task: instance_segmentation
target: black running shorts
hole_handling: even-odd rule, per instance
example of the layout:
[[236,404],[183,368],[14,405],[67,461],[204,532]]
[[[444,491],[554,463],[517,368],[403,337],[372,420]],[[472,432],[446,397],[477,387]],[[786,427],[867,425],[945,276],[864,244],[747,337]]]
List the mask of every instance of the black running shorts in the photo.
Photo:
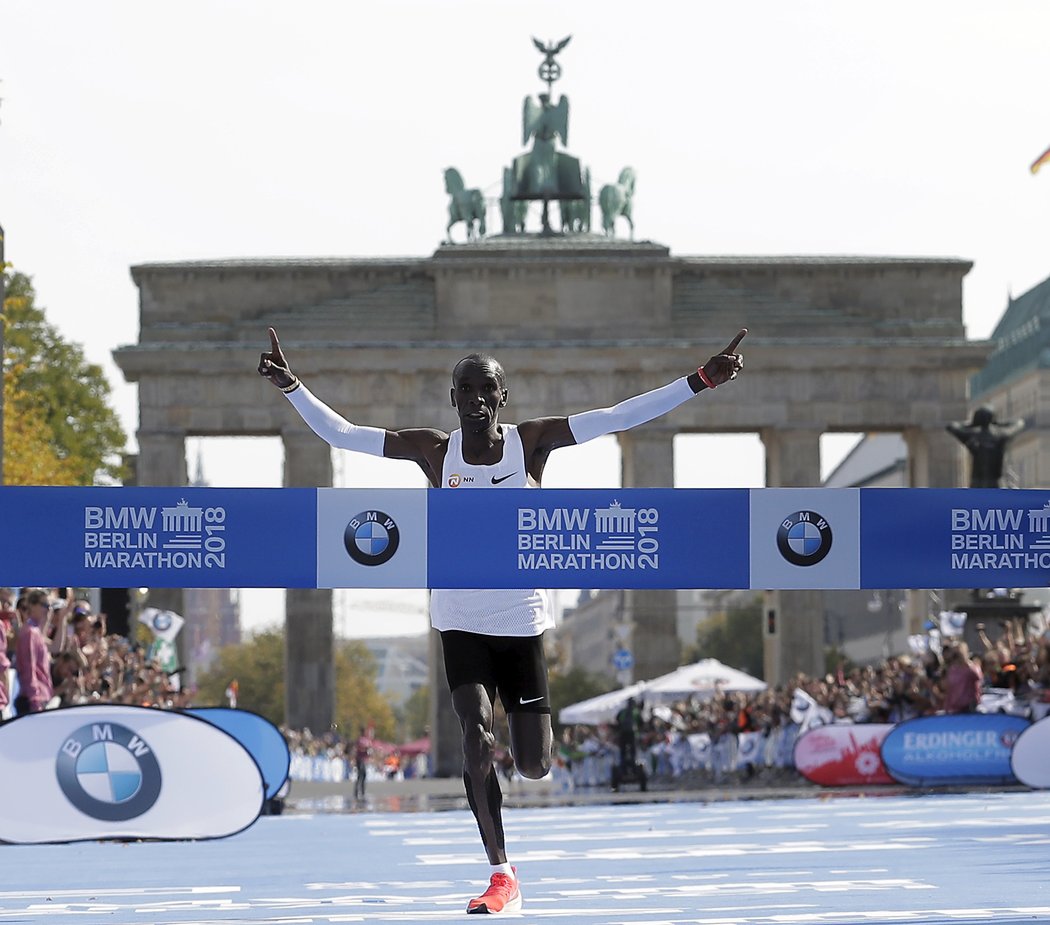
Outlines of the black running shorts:
[[492,701],[497,691],[506,712],[530,712],[551,714],[547,673],[542,635],[523,637],[491,636],[456,630],[440,631],[447,683],[451,691],[465,684],[482,684]]

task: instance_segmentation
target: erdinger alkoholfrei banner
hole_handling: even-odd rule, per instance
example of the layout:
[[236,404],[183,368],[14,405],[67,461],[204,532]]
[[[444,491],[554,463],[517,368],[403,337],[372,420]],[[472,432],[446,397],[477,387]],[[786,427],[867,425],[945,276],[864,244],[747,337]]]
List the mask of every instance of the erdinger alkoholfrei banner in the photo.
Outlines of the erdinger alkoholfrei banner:
[[1011,752],[1017,739],[1030,724],[1028,719],[1009,715],[972,713],[930,716],[909,720],[897,725],[886,735],[881,744],[881,756],[886,769],[895,780],[910,786],[979,785],[998,785],[1016,782],[1011,767]]
[[235,738],[213,724],[186,714],[142,707],[107,705],[90,705],[24,715],[0,726],[0,776],[6,796],[0,819],[0,841],[25,844],[114,839],[205,839],[229,836],[249,827],[260,815],[264,798],[262,774],[252,756]]
[[1050,491],[963,489],[565,489],[480,491],[454,490],[119,488],[0,488],[0,512],[19,529],[0,533],[0,585],[127,587],[439,588],[450,587],[841,589],[904,587],[1038,587],[1050,584]]

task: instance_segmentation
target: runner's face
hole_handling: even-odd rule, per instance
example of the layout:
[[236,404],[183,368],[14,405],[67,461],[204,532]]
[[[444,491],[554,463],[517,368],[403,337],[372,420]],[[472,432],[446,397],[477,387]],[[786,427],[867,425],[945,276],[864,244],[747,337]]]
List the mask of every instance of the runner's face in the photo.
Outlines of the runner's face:
[[463,430],[475,433],[483,433],[496,425],[499,409],[506,401],[507,390],[501,386],[495,370],[490,364],[463,363],[458,369],[451,393],[452,403],[457,410]]

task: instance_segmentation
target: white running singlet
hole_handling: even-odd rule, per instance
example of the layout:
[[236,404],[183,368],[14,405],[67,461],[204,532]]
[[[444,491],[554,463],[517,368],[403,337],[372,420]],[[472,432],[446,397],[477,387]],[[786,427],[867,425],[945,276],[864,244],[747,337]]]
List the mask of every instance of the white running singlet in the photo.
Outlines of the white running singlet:
[[[458,630],[493,636],[535,636],[554,626],[553,611],[549,593],[542,589],[432,589],[430,603],[431,625],[438,630]],[[504,438],[503,457],[494,465],[473,465],[465,462],[462,453],[462,434],[459,429],[451,433],[442,470],[441,487],[460,489],[483,488],[520,488],[537,487],[529,479],[525,465],[524,451],[516,425],[500,425]]]

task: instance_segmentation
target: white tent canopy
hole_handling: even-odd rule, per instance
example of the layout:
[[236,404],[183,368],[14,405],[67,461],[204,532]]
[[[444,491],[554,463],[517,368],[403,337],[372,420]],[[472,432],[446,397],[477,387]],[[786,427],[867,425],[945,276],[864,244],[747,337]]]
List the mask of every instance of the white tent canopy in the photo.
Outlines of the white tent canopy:
[[682,667],[645,684],[645,697],[648,702],[659,701],[664,702],[695,697],[707,699],[721,693],[762,691],[767,688],[766,683],[739,670],[727,666],[716,659],[710,658]]
[[625,688],[608,692],[564,708],[558,713],[558,721],[563,724],[584,724],[591,725],[614,722],[617,714],[631,697],[650,705],[695,697],[708,699],[722,693],[741,692],[757,692],[767,689],[766,683],[739,670],[727,666],[716,659],[710,658],[677,669],[651,681],[642,681]]
[[593,725],[613,722],[617,714],[631,697],[640,698],[646,687],[646,682],[639,682],[624,688],[608,692],[564,708],[559,712],[558,721],[563,724],[580,724]]

